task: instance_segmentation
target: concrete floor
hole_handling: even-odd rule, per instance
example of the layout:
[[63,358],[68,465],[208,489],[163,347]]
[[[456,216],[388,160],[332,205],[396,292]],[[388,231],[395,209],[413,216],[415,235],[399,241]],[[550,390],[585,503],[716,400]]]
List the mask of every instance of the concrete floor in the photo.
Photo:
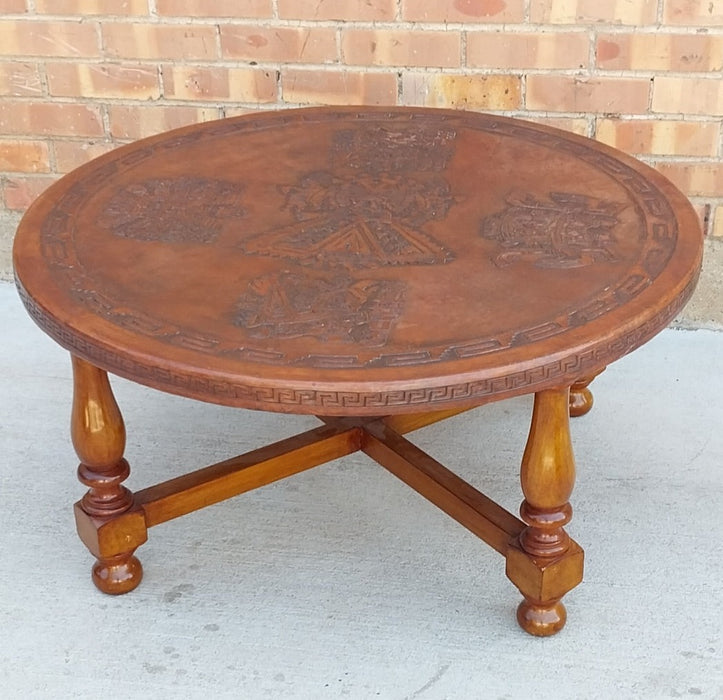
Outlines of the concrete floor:
[[[587,551],[585,582],[566,597],[569,624],[557,637],[536,640],[518,629],[513,617],[519,594],[505,577],[503,558],[363,456],[356,455],[158,527],[139,551],[146,572],[142,586],[127,596],[112,599],[94,590],[89,578],[90,556],[75,535],[70,505],[83,491],[73,476],[76,462],[67,432],[71,384],[68,357],[26,317],[11,284],[0,284],[0,452],[2,559],[0,570],[0,698],[49,698],[409,698],[723,698],[723,574],[721,500],[723,492],[723,334],[710,331],[665,331],[642,349],[615,364],[595,382],[596,408],[572,424],[579,473],[570,532]],[[141,487],[316,425],[313,419],[239,411],[186,401],[119,380],[113,383],[128,426],[129,487]],[[413,434],[417,443],[513,511],[520,499],[517,475],[532,402],[528,397],[484,407]]]

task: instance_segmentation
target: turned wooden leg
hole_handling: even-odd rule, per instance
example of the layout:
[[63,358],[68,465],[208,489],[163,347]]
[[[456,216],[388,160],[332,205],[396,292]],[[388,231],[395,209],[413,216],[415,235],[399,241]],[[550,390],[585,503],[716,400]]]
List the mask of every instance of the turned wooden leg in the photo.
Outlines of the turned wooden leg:
[[589,388],[590,383],[604,370],[600,371],[582,378],[572,384],[570,388],[569,407],[569,416],[576,417],[584,415],[590,411],[593,406],[594,401],[593,396]]
[[565,625],[566,613],[561,597],[582,580],[583,551],[568,536],[563,527],[571,520],[572,509],[568,501],[574,485],[575,469],[569,430],[568,388],[539,391],[535,396],[531,427],[521,466],[521,484],[525,498],[520,509],[521,518],[527,526],[510,546],[507,553],[507,574],[525,596],[517,611],[517,619],[523,629],[533,635],[544,636],[555,634]]
[[146,527],[142,512],[133,509],[133,495],[121,484],[129,476],[129,465],[123,457],[125,446],[125,429],[122,416],[112,393],[106,372],[73,355],[74,389],[71,428],[72,442],[81,463],[78,469],[79,480],[88,487],[88,491],[75,506],[76,523],[80,537],[97,560],[92,571],[93,582],[101,591],[111,594],[120,594],[135,589],[142,577],[142,566],[133,553],[147,538]]

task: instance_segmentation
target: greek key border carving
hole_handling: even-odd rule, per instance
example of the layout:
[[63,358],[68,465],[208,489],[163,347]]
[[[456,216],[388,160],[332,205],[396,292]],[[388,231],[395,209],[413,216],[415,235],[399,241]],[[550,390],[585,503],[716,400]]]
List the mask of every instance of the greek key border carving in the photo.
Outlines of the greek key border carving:
[[196,394],[229,405],[260,407],[277,411],[279,406],[300,409],[339,411],[346,409],[382,411],[398,406],[424,406],[433,409],[460,402],[481,403],[493,396],[501,398],[519,393],[526,393],[550,386],[572,383],[576,379],[600,368],[630,352],[648,340],[673,318],[691,296],[698,279],[694,277],[678,297],[642,325],[611,341],[602,341],[581,354],[572,354],[559,360],[503,376],[462,383],[399,391],[371,392],[352,392],[253,386],[171,371],[141,364],[113,350],[99,347],[74,334],[47,316],[18,282],[18,291],[31,317],[63,347],[108,371],[182,395]]
[[[231,355],[248,361],[279,365],[290,364],[322,368],[347,367],[389,367],[426,364],[485,355],[517,345],[539,341],[566,331],[611,311],[646,289],[663,269],[674,249],[677,236],[677,223],[665,196],[631,167],[589,146],[523,125],[494,119],[469,121],[460,116],[449,114],[441,115],[439,119],[451,128],[485,131],[529,140],[570,153],[615,177],[633,195],[648,216],[647,247],[642,265],[616,287],[607,289],[595,299],[541,326],[520,330],[511,338],[494,337],[471,339],[444,347],[427,348],[413,353],[381,353],[367,362],[352,354],[342,356],[314,354],[292,360],[279,353],[272,353],[251,346],[233,347],[219,338],[209,337],[201,338],[192,331],[140,312],[130,315],[127,306],[93,290],[98,288],[90,272],[82,268],[73,246],[74,231],[71,223],[74,210],[94,189],[124,169],[137,166],[157,152],[236,133],[275,128],[282,124],[298,124],[299,115],[278,113],[273,119],[261,118],[222,121],[131,152],[116,161],[102,163],[85,177],[86,190],[77,187],[66,193],[46,219],[41,232],[44,254],[59,275],[63,276],[79,295],[89,300],[95,294],[96,308],[103,316],[118,326],[175,344],[216,355]],[[385,112],[356,113],[344,112],[349,119],[389,123],[423,121],[424,114]],[[335,114],[312,114],[301,119],[315,122],[338,120]]]

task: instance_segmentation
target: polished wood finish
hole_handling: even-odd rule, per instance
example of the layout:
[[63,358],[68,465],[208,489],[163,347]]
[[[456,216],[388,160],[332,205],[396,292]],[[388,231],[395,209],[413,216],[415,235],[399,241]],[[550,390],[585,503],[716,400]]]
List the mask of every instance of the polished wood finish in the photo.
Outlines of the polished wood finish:
[[149,527],[177,517],[330,461],[350,454],[360,449],[358,428],[342,426],[323,426],[294,437],[140,491],[136,494],[136,501],[144,513],[146,523]]
[[693,291],[701,261],[701,238],[697,215],[686,200],[660,173],[604,145],[543,126],[477,113],[407,108],[326,108],[258,114],[196,125],[131,144],[101,157],[64,177],[34,203],[20,225],[14,251],[17,285],[34,320],[63,346],[98,367],[155,388],[226,405],[284,412],[347,416],[437,412],[575,383],[642,344],[673,318]]
[[[569,501],[575,478],[575,467],[569,428],[569,390],[565,388],[538,392],[535,396],[531,427],[522,462],[521,477],[522,490],[525,497],[520,509],[521,516],[527,527],[519,534],[519,546],[508,559],[507,574],[518,586],[525,597],[518,609],[518,620],[523,629],[534,635],[547,636],[559,631],[565,623],[566,613],[560,597],[582,580],[582,553],[575,547],[573,560],[566,556],[571,549],[571,541],[563,526],[571,520],[572,510]],[[531,562],[540,572],[530,580],[529,572],[523,573]],[[519,566],[522,552],[528,555]]]
[[522,518],[528,525],[520,539],[523,549],[533,556],[548,557],[564,553],[569,545],[569,538],[562,527],[570,520],[572,513],[569,501],[575,478],[575,466],[569,429],[568,406],[568,389],[564,388],[539,392],[535,396],[531,427],[521,466],[521,485],[525,497],[520,510]]
[[393,430],[402,434],[420,429],[464,412],[470,409],[464,408],[462,409],[450,409],[433,413],[417,414],[403,414],[390,416],[385,419],[385,424]]
[[589,387],[590,384],[600,372],[587,376],[574,382],[570,387],[569,410],[570,417],[578,417],[586,414],[592,409],[594,401],[593,395]]
[[127,593],[138,585],[142,577],[142,566],[133,553],[136,547],[146,540],[145,525],[135,516],[123,517],[133,506],[133,495],[122,484],[130,472],[128,462],[123,458],[126,437],[123,419],[112,392],[106,372],[91,365],[77,357],[72,356],[74,387],[71,421],[71,435],[73,444],[81,463],[78,468],[78,479],[90,489],[75,507],[76,521],[80,537],[97,559],[92,571],[93,581],[101,591],[111,594]]
[[516,537],[523,530],[524,524],[417,447],[395,432],[382,422],[373,422],[364,426],[363,451],[396,476],[499,552],[505,554],[511,538]]
[[[89,490],[75,506],[78,533],[97,560],[92,580],[105,593],[125,593],[139,584],[143,571],[134,553],[155,525],[361,449],[504,556],[508,576],[524,595],[517,620],[528,633],[549,636],[564,626],[566,613],[560,599],[582,579],[583,551],[566,533],[575,471],[567,419],[593,406],[588,384],[608,364],[647,341],[671,320],[691,295],[701,266],[702,239],[695,211],[676,188],[651,168],[599,143],[546,127],[485,114],[410,108],[322,108],[251,115],[192,126],[122,147],[68,174],[39,198],[23,217],[14,245],[15,276],[21,297],[35,322],[73,355],[74,387],[71,436],[81,462],[78,475]],[[106,371],[173,394],[231,406],[319,416],[322,427],[130,494],[126,487],[125,428]],[[406,439],[402,435],[486,403],[524,394],[536,394],[531,427],[521,469],[523,500],[520,521]]]

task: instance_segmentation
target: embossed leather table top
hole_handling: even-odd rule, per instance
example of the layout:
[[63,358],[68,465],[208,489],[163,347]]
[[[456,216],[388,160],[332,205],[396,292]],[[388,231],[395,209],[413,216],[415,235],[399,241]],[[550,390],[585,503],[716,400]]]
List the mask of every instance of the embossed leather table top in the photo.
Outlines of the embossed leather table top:
[[701,236],[695,213],[682,195],[662,176],[633,159],[597,143],[550,128],[483,114],[404,108],[323,108],[251,115],[189,127],[132,144],[89,163],[48,190],[25,216],[15,243],[16,277],[26,304],[39,325],[68,350],[99,367],[153,387],[222,404],[282,411],[334,415],[378,415],[460,406],[567,384],[594,372],[646,341],[671,320],[691,294],[700,267]]

